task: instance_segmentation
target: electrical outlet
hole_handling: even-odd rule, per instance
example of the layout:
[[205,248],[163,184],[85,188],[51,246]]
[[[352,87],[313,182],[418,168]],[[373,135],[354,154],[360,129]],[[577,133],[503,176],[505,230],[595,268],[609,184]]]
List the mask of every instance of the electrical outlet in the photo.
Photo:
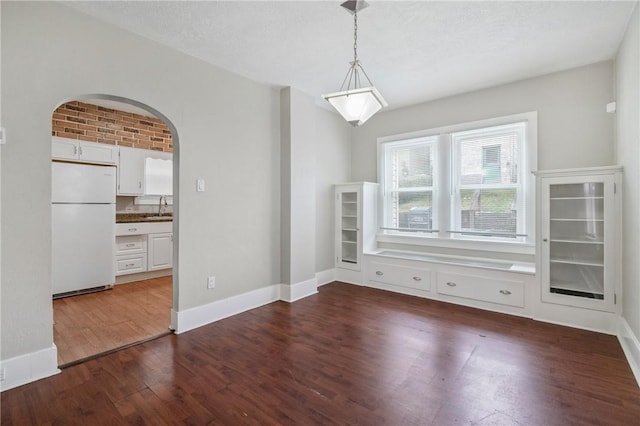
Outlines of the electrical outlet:
[[207,288],[210,289],[214,289],[215,287],[215,276],[209,276],[208,279],[207,284]]

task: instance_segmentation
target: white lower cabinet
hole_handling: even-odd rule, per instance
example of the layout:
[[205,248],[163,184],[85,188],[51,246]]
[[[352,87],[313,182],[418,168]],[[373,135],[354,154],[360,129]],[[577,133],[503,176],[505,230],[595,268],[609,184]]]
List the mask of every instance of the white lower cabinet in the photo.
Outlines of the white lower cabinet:
[[[478,259],[470,260],[413,254],[409,255],[398,254],[393,256],[372,253],[364,256],[365,276],[364,285],[407,294],[495,311],[530,317],[534,314],[532,298],[536,296],[536,278],[533,264],[514,264],[503,261],[487,262],[487,267],[471,266],[478,263]],[[416,260],[420,257],[425,260]]]
[[367,279],[370,281],[427,291],[430,291],[431,285],[431,271],[428,269],[396,265],[385,263],[371,262],[367,271]]
[[173,237],[172,233],[161,233],[157,234],[149,234],[147,238],[148,256],[148,261],[147,270],[149,271],[165,269],[172,267],[172,251]]
[[154,271],[172,268],[173,241],[172,222],[157,222],[155,223],[122,223],[116,225],[116,245],[115,268],[117,276],[150,271]]
[[437,291],[441,294],[506,305],[524,308],[525,304],[525,289],[524,282],[512,280],[503,280],[492,278],[485,278],[478,276],[456,274],[437,272]]
[[116,256],[116,276],[124,275],[129,274],[143,272],[147,271],[147,253],[142,253],[140,254],[133,254]]

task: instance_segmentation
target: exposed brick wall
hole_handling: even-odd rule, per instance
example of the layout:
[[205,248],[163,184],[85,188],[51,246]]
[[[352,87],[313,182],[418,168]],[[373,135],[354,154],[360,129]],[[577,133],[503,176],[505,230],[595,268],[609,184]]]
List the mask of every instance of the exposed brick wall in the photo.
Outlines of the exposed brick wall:
[[173,152],[171,132],[161,119],[120,111],[82,102],[74,101],[63,104],[54,111],[52,119],[52,135],[72,139],[145,149],[169,152]]

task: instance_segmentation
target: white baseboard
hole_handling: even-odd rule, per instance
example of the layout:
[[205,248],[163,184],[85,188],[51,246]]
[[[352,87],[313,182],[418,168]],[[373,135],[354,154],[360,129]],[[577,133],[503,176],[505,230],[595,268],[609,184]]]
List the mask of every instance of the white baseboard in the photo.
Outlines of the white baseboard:
[[621,316],[620,321],[620,327],[618,335],[619,340],[632,371],[639,386],[640,386],[640,342],[638,338],[630,327],[625,318]]
[[57,349],[54,343],[50,348],[45,349],[29,353],[1,361],[0,364],[1,377],[0,384],[0,391],[4,391],[10,389],[44,378],[54,375],[59,373],[57,358]]
[[316,273],[316,279],[317,285],[318,287],[332,282],[335,281],[335,268],[334,268],[322,271]]
[[290,285],[286,284],[280,284],[280,300],[288,302],[294,302],[301,299],[306,297],[317,293],[317,284],[316,277],[312,279]]
[[280,300],[280,285],[276,284],[231,297],[204,305],[180,311],[172,311],[171,319],[172,327],[177,334],[185,332],[196,328],[264,305],[275,301]]

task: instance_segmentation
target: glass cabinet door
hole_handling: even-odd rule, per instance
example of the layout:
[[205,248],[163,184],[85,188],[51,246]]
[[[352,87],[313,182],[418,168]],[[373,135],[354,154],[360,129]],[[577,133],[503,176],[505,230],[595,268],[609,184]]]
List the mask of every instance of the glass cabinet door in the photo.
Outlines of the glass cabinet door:
[[341,192],[340,209],[341,229],[340,252],[340,262],[356,265],[358,262],[358,195],[357,190],[352,192]]
[[615,195],[616,174],[603,174],[557,177],[553,176],[541,178],[541,240],[540,249],[542,288],[542,301],[611,312],[615,310],[616,253],[617,229],[616,218],[619,213],[619,201]]
[[560,294],[604,300],[605,281],[604,270],[605,254],[604,250],[605,238],[605,215],[604,182],[584,182],[580,183],[550,184],[549,189],[549,274],[550,292]]

